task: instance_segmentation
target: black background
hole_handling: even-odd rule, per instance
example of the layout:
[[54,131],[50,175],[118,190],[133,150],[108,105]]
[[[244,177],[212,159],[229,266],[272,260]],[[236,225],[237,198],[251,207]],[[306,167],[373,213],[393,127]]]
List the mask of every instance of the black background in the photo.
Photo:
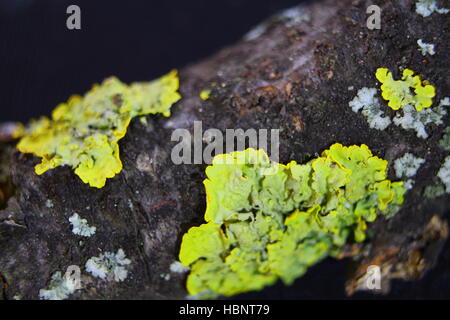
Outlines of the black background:
[[[238,40],[260,21],[282,9],[298,4],[298,0],[275,0],[271,1],[253,0],[177,0],[165,1],[135,0],[122,1],[102,0],[0,0],[0,121],[26,121],[30,118],[49,113],[59,102],[66,101],[71,94],[86,92],[94,82],[98,82],[111,75],[115,75],[125,82],[150,80],[165,73],[173,68],[179,68],[209,56],[221,48]],[[345,299],[344,284],[349,262],[329,259],[312,268],[292,286],[288,287],[278,284],[261,292],[244,294],[236,298],[273,299]],[[420,281],[410,282],[394,281],[391,292],[387,297],[358,292],[353,298],[406,298],[413,299],[436,298],[450,298],[450,245],[448,241],[438,265]],[[66,9],[71,3],[81,7],[82,30],[67,30],[66,25]]]
[[[111,75],[117,76],[124,82],[150,80],[163,74],[174,68],[179,68],[209,56],[221,48],[238,40],[260,21],[279,10],[300,3],[294,0],[275,0],[271,1],[251,0],[178,0],[174,1],[134,0],[115,1],[108,0],[0,0],[0,101],[2,108],[0,120],[23,121],[49,113],[58,103],[66,101],[70,94],[87,92],[92,85]],[[66,25],[66,9],[71,3],[81,7],[81,30],[67,30]]]

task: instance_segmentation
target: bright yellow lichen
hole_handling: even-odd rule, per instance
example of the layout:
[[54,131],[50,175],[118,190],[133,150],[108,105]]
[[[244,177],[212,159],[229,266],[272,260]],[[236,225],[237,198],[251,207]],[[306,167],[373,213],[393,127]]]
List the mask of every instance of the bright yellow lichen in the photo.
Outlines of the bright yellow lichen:
[[114,77],[108,78],[100,85],[96,85],[83,97],[76,95],[72,96],[67,102],[59,105],[53,110],[51,119],[45,117],[32,121],[28,127],[20,126],[15,133],[16,137],[22,137],[17,146],[18,150],[24,153],[32,153],[42,158],[42,162],[36,165],[35,172],[40,175],[50,169],[63,165],[67,165],[73,168],[76,174],[86,183],[93,187],[100,188],[104,186],[107,178],[112,178],[122,170],[122,164],[120,159],[118,142],[126,133],[129,124],[132,118],[149,114],[155,114],[159,113],[170,117],[170,107],[181,97],[177,91],[179,87],[179,81],[176,69],[168,74],[151,82],[126,85]]
[[252,290],[258,290],[280,279],[288,285],[306,272],[308,268],[328,256],[336,256],[348,241],[362,242],[366,236],[367,223],[374,221],[379,214],[392,215],[403,202],[404,189],[403,182],[391,182],[386,175],[388,162],[373,155],[366,145],[345,147],[337,142],[323,152],[321,156],[304,164],[297,164],[294,160],[286,165],[271,162],[263,150],[248,149],[244,151],[215,156],[211,166],[206,169],[207,178],[204,182],[207,196],[207,205],[204,224],[192,228],[183,236],[179,256],[180,262],[192,269],[186,281],[189,294],[209,298],[221,295],[229,296]]
[[397,110],[406,105],[414,105],[417,111],[430,107],[432,104],[432,99],[435,95],[435,87],[431,85],[426,81],[422,81],[419,75],[414,76],[414,71],[407,69],[403,69],[402,80],[394,80],[391,72],[386,68],[378,68],[376,72],[376,78],[382,83],[381,87],[383,99],[389,101],[388,106],[395,110]]
[[202,90],[199,95],[202,100],[204,100],[204,101],[209,99],[211,92],[211,90],[209,89],[204,89],[206,90]]

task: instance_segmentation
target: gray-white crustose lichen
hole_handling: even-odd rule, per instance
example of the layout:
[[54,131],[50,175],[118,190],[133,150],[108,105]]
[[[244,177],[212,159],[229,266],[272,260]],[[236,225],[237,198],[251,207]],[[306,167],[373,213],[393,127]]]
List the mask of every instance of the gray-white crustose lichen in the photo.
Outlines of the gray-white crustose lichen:
[[435,53],[435,45],[431,43],[426,43],[421,39],[420,38],[417,42],[419,49],[423,56],[427,55],[434,55]]
[[439,170],[437,175],[441,180],[445,186],[446,188],[446,193],[450,193],[450,156],[447,156],[444,162]]
[[441,100],[438,106],[418,111],[412,106],[408,105],[402,108],[403,114],[397,113],[393,120],[393,121],[397,126],[401,126],[403,129],[416,131],[417,137],[427,139],[429,135],[426,130],[426,125],[433,123],[437,125],[443,124],[442,119],[447,113],[446,107],[450,106],[450,99],[446,97]]
[[446,193],[450,193],[450,156],[447,156],[438,171],[437,176],[441,182],[436,184],[427,186],[424,190],[424,197],[431,199],[442,196]]
[[367,122],[370,128],[381,130],[385,130],[392,122],[396,125],[401,127],[406,130],[414,130],[419,138],[427,139],[428,135],[426,128],[427,125],[433,123],[440,126],[443,122],[443,118],[447,113],[446,107],[450,106],[450,98],[446,97],[441,100],[438,106],[417,111],[415,107],[411,105],[406,105],[400,110],[396,111],[395,117],[392,120],[383,110],[379,100],[376,96],[377,92],[377,88],[370,88],[364,87],[358,91],[357,94],[349,103],[349,107],[351,107],[353,112],[358,113],[360,110]]
[[92,236],[96,231],[96,227],[92,226],[89,226],[86,219],[82,219],[77,213],[74,213],[69,219],[70,224],[71,222],[72,228],[72,232],[77,235],[88,237]]
[[435,12],[439,14],[447,14],[450,10],[445,8],[439,8],[436,0],[420,0],[416,2],[416,13],[424,17],[428,17],[429,16],[433,13]]
[[381,108],[380,102],[376,96],[377,90],[376,88],[371,88],[363,87],[362,89],[358,90],[357,94],[352,101],[349,102],[349,106],[351,107],[353,112],[358,113],[362,109],[362,113],[366,118],[368,123],[371,128],[379,130],[384,130],[392,123],[389,117],[385,115]]
[[419,157],[417,157],[410,153],[405,153],[403,156],[395,160],[394,164],[394,168],[396,173],[397,178],[410,178],[416,175],[417,172],[420,167],[424,162],[425,164],[425,160]]
[[447,151],[450,151],[450,126],[447,126],[444,131],[444,133],[442,137],[439,142],[440,147]]
[[54,207],[53,201],[51,199],[47,199],[45,203],[45,206],[50,209]]
[[185,266],[178,261],[174,261],[170,266],[170,271],[173,273],[184,273],[189,271],[190,269],[190,267]]
[[76,279],[72,277],[67,273],[63,276],[61,272],[59,271],[52,275],[50,283],[47,289],[41,289],[39,292],[39,298],[43,300],[62,300],[66,299],[73,293],[78,289],[78,283]]
[[394,168],[397,178],[404,179],[405,182],[404,187],[407,189],[411,189],[415,181],[411,178],[415,176],[417,172],[420,167],[425,161],[424,159],[417,157],[410,153],[405,153],[403,156],[395,160],[394,164]]
[[103,279],[113,280],[117,282],[123,281],[127,278],[128,274],[127,266],[131,264],[131,260],[126,258],[125,254],[123,249],[119,249],[117,253],[109,252],[105,252],[101,254],[97,257],[93,257],[88,260],[85,265],[86,271],[90,273],[95,277]]

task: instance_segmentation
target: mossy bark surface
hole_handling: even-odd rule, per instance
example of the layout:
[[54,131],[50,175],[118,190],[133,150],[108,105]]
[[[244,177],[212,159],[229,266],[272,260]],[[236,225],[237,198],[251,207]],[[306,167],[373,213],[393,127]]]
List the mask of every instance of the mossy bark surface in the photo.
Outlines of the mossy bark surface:
[[[191,227],[202,223],[206,205],[203,183],[206,164],[176,165],[171,161],[171,150],[177,142],[170,141],[173,129],[186,128],[192,132],[194,121],[202,121],[203,129],[280,129],[280,162],[308,160],[337,141],[345,145],[367,144],[374,154],[392,162],[407,151],[427,160],[416,175],[414,187],[408,191],[403,208],[390,220],[380,218],[370,226],[370,238],[363,244],[348,246],[342,256],[354,256],[353,271],[349,275],[346,290],[350,294],[360,287],[361,278],[369,264],[381,265],[383,272],[383,288],[387,292],[389,279],[398,278],[413,280],[421,278],[437,261],[448,233],[445,212],[449,210],[449,195],[427,200],[423,195],[424,187],[440,182],[436,174],[448,153],[439,146],[444,129],[450,123],[448,114],[444,119],[445,125],[428,125],[429,138],[425,140],[393,124],[383,131],[371,129],[362,115],[353,112],[348,105],[361,87],[379,87],[374,70],[385,66],[398,75],[399,67],[408,67],[420,74],[437,88],[436,103],[449,93],[449,15],[435,13],[426,19],[415,12],[414,1],[379,1],[382,11],[381,30],[369,30],[366,26],[368,1],[329,1],[315,1],[301,9],[310,18],[294,20],[273,19],[266,23],[264,34],[251,40],[243,40],[208,59],[180,70],[181,100],[173,106],[171,118],[147,116],[147,125],[137,119],[133,120],[125,137],[119,143],[124,170],[99,190],[84,184],[68,167],[58,167],[38,177],[32,168],[40,160],[32,155],[21,154],[15,149],[13,141],[8,142],[2,137],[1,156],[3,208],[0,212],[0,297],[7,300],[19,295],[24,299],[37,299],[40,289],[47,287],[52,274],[73,265],[81,266],[83,288],[70,295],[71,299],[169,299],[186,297],[185,274],[171,274],[169,281],[160,276],[171,272],[168,266],[177,259],[182,235]],[[131,261],[128,278],[123,282],[105,281],[93,277],[83,269],[86,261],[104,251],[116,252],[121,247]],[[92,238],[81,238],[73,234],[68,219],[76,212],[98,229]],[[417,39],[436,44],[435,56],[423,56],[417,48]],[[200,100],[199,93],[206,88],[212,90],[208,101]],[[266,297],[271,288],[250,297]],[[389,179],[397,180],[390,165]],[[311,286],[327,286],[319,281]],[[386,113],[392,115],[393,111],[386,107]],[[310,298],[322,298],[311,293]]]

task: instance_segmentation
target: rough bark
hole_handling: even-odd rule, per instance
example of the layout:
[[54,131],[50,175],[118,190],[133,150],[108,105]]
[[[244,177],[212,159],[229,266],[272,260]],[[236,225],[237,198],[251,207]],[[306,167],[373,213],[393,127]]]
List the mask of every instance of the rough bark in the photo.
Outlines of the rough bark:
[[[444,126],[429,125],[430,139],[418,139],[413,131],[406,131],[393,125],[382,131],[370,129],[362,115],[353,113],[348,104],[359,88],[378,86],[374,74],[376,68],[384,66],[394,70],[404,64],[422,75],[437,87],[437,100],[443,98],[448,89],[449,51],[449,16],[436,14],[426,20],[414,12],[414,1],[378,1],[382,9],[382,30],[369,30],[366,26],[366,9],[370,1],[315,1],[303,9],[310,17],[309,21],[287,23],[282,19],[274,19],[267,23],[265,32],[254,40],[243,40],[206,60],[180,71],[182,101],[173,106],[171,118],[147,117],[148,124],[135,120],[120,143],[121,157],[125,169],[101,189],[89,188],[69,168],[59,167],[37,177],[32,167],[39,161],[36,157],[19,153],[14,147],[14,142],[3,142],[1,154],[3,208],[0,212],[0,298],[9,299],[18,294],[25,299],[37,299],[39,290],[46,287],[52,274],[57,271],[65,271],[69,265],[81,265],[84,289],[72,294],[72,299],[98,299],[185,298],[184,274],[172,274],[170,280],[164,280],[161,275],[169,272],[169,265],[176,260],[182,235],[192,226],[201,224],[205,207],[205,195],[203,184],[205,165],[174,165],[170,159],[171,151],[176,142],[171,142],[171,134],[174,128],[193,129],[193,121],[202,121],[203,129],[218,128],[224,132],[226,128],[282,129],[280,136],[280,162],[307,160],[336,142],[347,144],[367,144],[376,155],[391,161],[407,151],[427,159],[416,177],[414,188],[407,193],[406,201],[400,212],[390,220],[379,219],[369,227],[373,235],[364,245],[348,246],[343,255],[358,255],[354,272],[350,277],[347,290],[350,294],[359,286],[358,281],[369,264],[380,264],[386,279],[398,277],[405,279],[418,279],[435,263],[448,232],[443,215],[448,208],[449,196],[427,201],[422,194],[424,187],[437,182],[436,173],[447,153],[437,146]],[[132,263],[129,276],[125,282],[101,281],[84,272],[85,261],[103,251],[115,251],[122,247]],[[75,211],[97,227],[96,235],[86,240],[72,234],[68,219]],[[421,56],[415,41],[420,38],[431,40],[440,48],[432,59]],[[213,88],[209,101],[202,101],[197,94],[205,88]],[[391,169],[389,178],[396,180]]]

